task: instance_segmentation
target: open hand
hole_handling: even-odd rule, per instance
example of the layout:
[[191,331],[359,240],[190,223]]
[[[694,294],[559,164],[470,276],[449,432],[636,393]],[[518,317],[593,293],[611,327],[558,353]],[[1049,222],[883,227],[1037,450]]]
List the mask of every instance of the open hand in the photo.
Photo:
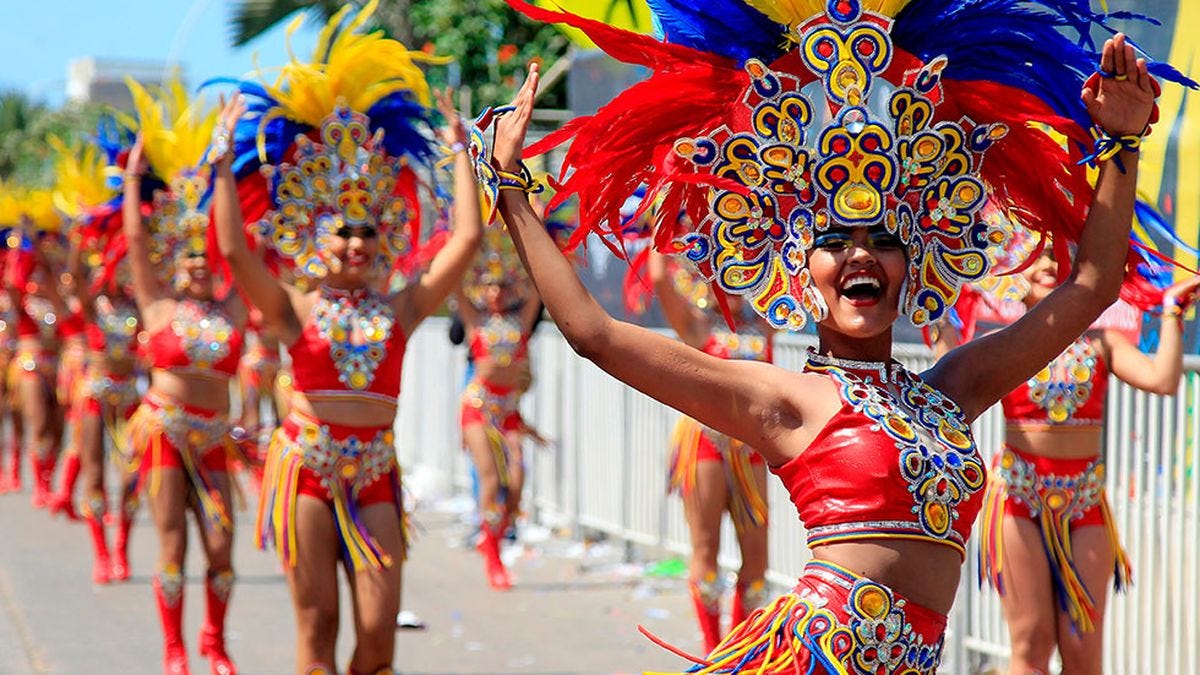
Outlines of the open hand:
[[227,100],[222,96],[220,103],[221,110],[218,116],[218,121],[214,130],[207,161],[214,164],[231,162],[232,134],[237,124],[245,114],[247,108],[244,96],[240,94],[235,94]]
[[1164,292],[1164,303],[1174,303],[1175,305],[1185,309],[1191,305],[1194,299],[1197,289],[1200,289],[1200,275],[1194,275],[1168,287]]
[[500,170],[513,173],[518,172],[527,130],[532,116],[540,77],[538,64],[534,63],[530,65],[528,76],[512,103],[513,110],[496,121],[493,155],[494,166]]
[[454,90],[450,88],[434,91],[437,108],[445,120],[446,125],[442,130],[442,136],[445,144],[452,147],[459,143],[464,146],[467,142],[467,131],[460,115],[454,103]]
[[141,133],[137,133],[134,143],[127,157],[125,170],[127,174],[132,174],[138,176],[144,176],[149,170],[149,163],[144,153],[144,139]]
[[1149,74],[1145,59],[1138,58],[1134,49],[1123,34],[1119,33],[1104,44],[1100,67],[1103,73],[1096,73],[1085,83],[1081,96],[1093,121],[1110,136],[1141,136],[1157,119],[1158,113],[1155,101],[1162,89],[1155,78]]

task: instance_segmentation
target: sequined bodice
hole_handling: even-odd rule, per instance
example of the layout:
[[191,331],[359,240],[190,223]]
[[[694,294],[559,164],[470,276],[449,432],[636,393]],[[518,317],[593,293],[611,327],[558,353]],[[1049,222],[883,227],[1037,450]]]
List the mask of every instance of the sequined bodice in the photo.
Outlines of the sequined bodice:
[[512,312],[491,314],[473,333],[470,345],[472,354],[476,360],[488,359],[503,367],[510,365],[527,354],[528,337],[523,332],[519,314]]
[[1020,425],[1083,426],[1097,426],[1103,424],[1108,375],[1106,365],[1087,336],[1078,339],[1043,369],[1003,399],[1002,403],[1007,421]]
[[339,392],[373,394],[394,403],[399,391],[400,378],[406,339],[397,323],[392,307],[380,293],[367,289],[347,291],[322,287],[311,315],[299,339],[288,349],[292,356],[296,390],[300,392],[334,394]]
[[131,357],[136,347],[136,338],[139,328],[139,321],[136,308],[129,302],[113,302],[104,295],[96,299],[96,323],[103,338],[102,347],[110,358],[117,360],[123,360]]
[[810,352],[806,372],[827,375],[837,387],[843,405],[799,456],[773,471],[783,479],[809,533],[809,543],[813,546],[838,540],[897,537],[923,539],[948,544],[962,551],[980,507],[986,478],[983,460],[958,406],[898,363],[871,363],[834,359]]
[[177,300],[171,322],[164,328],[151,335],[147,346],[151,367],[164,370],[187,369],[198,371],[212,371],[224,376],[230,376],[235,373],[242,348],[243,336],[221,303],[186,298]]

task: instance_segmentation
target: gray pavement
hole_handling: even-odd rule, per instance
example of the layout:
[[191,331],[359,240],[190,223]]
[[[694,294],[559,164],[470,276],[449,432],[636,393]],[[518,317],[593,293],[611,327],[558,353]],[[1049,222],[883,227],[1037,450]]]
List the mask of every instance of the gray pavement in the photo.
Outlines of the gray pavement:
[[[508,547],[516,587],[504,594],[486,588],[480,557],[464,545],[469,533],[463,517],[444,504],[441,509],[419,509],[415,517],[422,530],[405,570],[405,605],[427,623],[425,630],[399,630],[395,663],[402,673],[623,673],[682,668],[683,661],[645,640],[635,629],[639,622],[668,641],[690,651],[698,651],[699,636],[692,618],[685,585],[679,579],[647,580],[638,566],[623,563],[620,551],[605,544],[586,546],[533,526],[526,529],[526,542]],[[27,486],[24,495],[0,495],[0,675],[155,673],[161,668],[161,641],[150,583],[155,557],[155,536],[147,514],[141,514],[131,540],[132,577],[127,583],[96,587],[90,583],[90,542],[84,526],[31,509]],[[243,675],[292,673],[293,626],[286,584],[274,555],[254,550],[250,533],[253,506],[240,516],[235,558],[238,579],[228,626],[229,649]],[[202,617],[204,563],[193,533],[186,569],[185,624],[194,673],[207,672],[208,664],[195,653],[195,637]],[[343,667],[353,646],[348,602],[344,602],[338,654]]]

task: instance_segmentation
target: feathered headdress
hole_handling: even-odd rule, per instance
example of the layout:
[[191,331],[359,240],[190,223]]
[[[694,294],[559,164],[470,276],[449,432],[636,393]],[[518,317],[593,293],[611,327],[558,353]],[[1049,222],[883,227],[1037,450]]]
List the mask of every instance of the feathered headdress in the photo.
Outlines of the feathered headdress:
[[[526,151],[532,157],[572,138],[557,199],[579,196],[583,222],[574,244],[590,233],[614,230],[620,205],[640,184],[648,186],[646,204],[661,200],[660,214],[686,213],[694,225],[690,232],[659,216],[655,246],[684,253],[721,292],[740,294],[774,326],[796,330],[828,311],[808,276],[805,260],[817,233],[831,226],[883,226],[903,240],[910,258],[900,308],[918,326],[937,320],[955,303],[960,287],[988,273],[987,247],[997,243],[981,215],[986,205],[1019,213],[1036,232],[1061,234],[1055,245],[1078,239],[1092,197],[1086,169],[1078,164],[1092,144],[1091,121],[1077,94],[1099,60],[1089,32],[1111,18],[1091,11],[1086,0],[730,0],[648,0],[666,41],[513,0],[509,4],[538,20],[567,23],[582,30],[611,56],[653,70],[651,78],[629,88],[594,116],[577,120]],[[1171,80],[1186,81],[1176,71],[1156,62],[1150,71]],[[1061,145],[1040,130],[1050,126],[1069,140]]]
[[[220,79],[213,83],[234,83],[247,100],[248,113],[233,132],[234,171],[239,180],[239,197],[248,227],[255,227],[272,248],[301,275],[317,280],[329,272],[320,253],[324,236],[342,226],[373,226],[379,231],[385,269],[391,270],[396,258],[410,253],[420,233],[416,178],[407,162],[432,163],[435,147],[429,121],[430,90],[418,63],[446,61],[408,48],[378,32],[361,32],[378,3],[374,0],[352,17],[349,4],[332,17],[321,33],[310,63],[292,56],[269,84],[262,72],[258,81]],[[303,19],[299,18],[289,28],[290,35]]]
[[211,195],[212,167],[204,161],[218,116],[218,110],[208,106],[202,98],[191,98],[179,80],[175,79],[153,93],[131,78],[126,79],[132,96],[136,117],[120,116],[126,127],[139,129],[143,142],[143,149],[152,174],[164,182],[167,189],[154,191],[149,220],[151,261],[165,282],[167,273],[182,270],[176,261],[183,256],[206,255],[208,248],[209,203]]

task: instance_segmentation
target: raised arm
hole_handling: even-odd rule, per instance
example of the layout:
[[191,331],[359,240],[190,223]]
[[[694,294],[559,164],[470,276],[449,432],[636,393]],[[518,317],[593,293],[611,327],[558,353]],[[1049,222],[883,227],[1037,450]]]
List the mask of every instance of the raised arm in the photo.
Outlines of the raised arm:
[[154,302],[165,299],[166,295],[156,276],[149,254],[149,234],[144,225],[141,214],[141,181],[150,167],[143,153],[143,137],[139,134],[128,156],[123,182],[122,223],[127,242],[127,254],[130,267],[134,296],[140,312],[145,316]]
[[682,341],[692,347],[701,348],[708,339],[705,317],[678,292],[673,281],[666,256],[651,247],[647,268],[653,289],[668,323]]
[[[786,460],[784,433],[799,427],[798,413],[780,395],[787,390],[784,371],[759,363],[721,360],[655,332],[611,318],[586,290],[569,261],[562,254],[521,191],[503,189],[499,207],[520,256],[553,319],[574,350],[626,384],[718,430],[754,446],[771,462]],[[538,73],[535,65],[515,102],[516,110],[498,121],[494,163],[502,171],[516,173],[537,87]]]
[[[1093,202],[1080,239],[1071,277],[1011,326],[953,350],[928,373],[928,379],[958,403],[971,420],[1050,362],[1091,325],[1100,314],[1117,299],[1123,277],[1136,195],[1138,153],[1122,149],[1118,157],[1125,170],[1119,169],[1116,162],[1101,163]],[[1105,43],[1101,67],[1117,77],[1090,79],[1081,94],[1094,122],[1113,137],[1141,135],[1151,117],[1158,86],[1123,35],[1119,35]]]
[[1122,381],[1141,390],[1162,395],[1177,394],[1183,370],[1183,314],[1200,284],[1200,276],[1193,276],[1170,287],[1164,294],[1164,309],[1158,347],[1153,357],[1144,354],[1119,331],[1109,330],[1103,331],[1100,336],[1111,371]]
[[528,284],[529,287],[527,291],[525,301],[520,310],[522,327],[525,333],[531,333],[533,330],[539,316],[542,312],[545,306],[536,288],[533,284]]
[[454,105],[452,91],[445,90],[437,93],[438,106],[447,122],[443,135],[448,146],[454,150],[454,179],[453,232],[448,240],[431,262],[429,268],[420,278],[410,293],[401,294],[398,299],[405,333],[410,335],[422,320],[437,310],[454,288],[460,285],[464,274],[478,252],[483,230],[482,215],[472,164],[466,149],[467,137],[466,130]]
[[[261,258],[251,251],[245,239],[243,219],[238,198],[236,180],[232,170],[232,155],[227,151],[218,157],[210,157],[214,162],[215,179],[213,201],[213,208],[218,247],[228,264],[238,286],[250,301],[262,314],[263,326],[285,344],[291,344],[298,338],[301,329],[287,286],[276,279]],[[228,134],[245,112],[244,99],[238,94],[223,105],[217,132]]]

